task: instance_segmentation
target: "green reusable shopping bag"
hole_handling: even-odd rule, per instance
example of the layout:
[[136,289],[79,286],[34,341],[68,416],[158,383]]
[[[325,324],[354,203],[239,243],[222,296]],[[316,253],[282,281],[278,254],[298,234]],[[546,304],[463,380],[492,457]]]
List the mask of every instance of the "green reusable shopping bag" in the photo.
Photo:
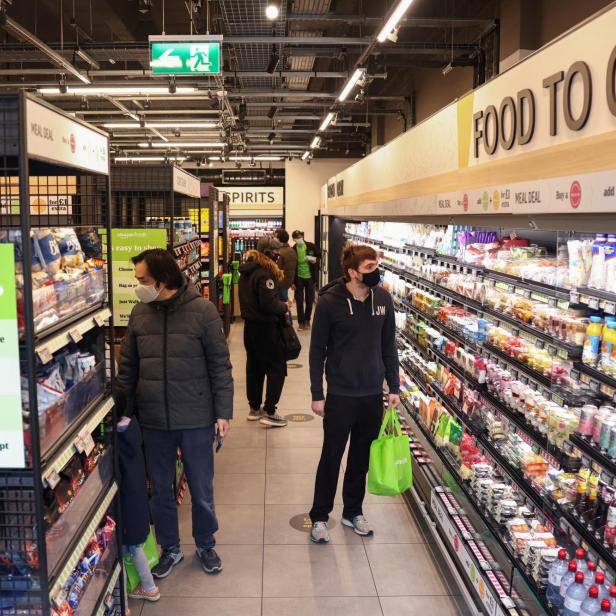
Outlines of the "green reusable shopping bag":
[[[132,592],[141,582],[139,575],[130,555],[129,553],[124,556],[124,562],[126,574],[127,588],[128,592]],[[158,551],[156,541],[153,530],[151,529],[145,543],[142,546],[147,557],[150,568],[151,569],[159,563]]]
[[371,445],[368,479],[368,492],[375,495],[386,496],[397,496],[409,489],[412,485],[412,474],[411,457],[408,437],[402,434],[400,425],[395,408],[391,407],[385,414],[379,436]]

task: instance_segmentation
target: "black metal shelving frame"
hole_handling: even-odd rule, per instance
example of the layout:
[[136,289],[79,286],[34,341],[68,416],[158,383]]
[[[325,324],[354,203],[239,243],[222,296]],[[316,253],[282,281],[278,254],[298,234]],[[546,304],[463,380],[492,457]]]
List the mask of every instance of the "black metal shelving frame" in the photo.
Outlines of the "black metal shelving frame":
[[[118,460],[115,433],[115,409],[111,395],[115,376],[115,364],[112,358],[113,324],[109,307],[112,302],[110,180],[108,170],[108,143],[106,134],[23,91],[0,94],[0,241],[14,246],[23,312],[23,331],[19,343],[23,406],[29,408],[29,415],[24,413],[26,463],[24,468],[0,468],[0,554],[4,555],[0,569],[0,611],[28,616],[46,616],[95,530],[109,513],[116,521],[116,533],[105,557],[117,574],[109,580],[104,592],[122,593],[119,503],[117,497]],[[35,305],[33,297],[33,269],[35,262],[30,232],[58,227],[70,227],[87,231],[100,239],[91,255],[104,261],[104,301],[66,314],[49,328],[35,326]],[[43,430],[39,423],[39,406],[36,373],[57,351],[93,335],[101,354],[102,392],[85,404],[76,415],[65,419],[66,424],[53,442],[43,446]],[[92,435],[102,430],[102,420],[106,420],[108,449],[105,469],[97,467],[57,521],[67,523],[72,516],[73,530],[53,539],[57,543],[53,559],[48,558],[52,537],[46,531],[44,490],[54,488],[61,472],[74,455],[90,449]],[[51,207],[49,196],[70,195],[61,207]],[[34,146],[34,136],[55,142],[48,150]],[[10,187],[11,178],[18,178],[17,196]],[[75,156],[81,147],[85,154],[80,158]],[[103,596],[93,599],[99,606]]]

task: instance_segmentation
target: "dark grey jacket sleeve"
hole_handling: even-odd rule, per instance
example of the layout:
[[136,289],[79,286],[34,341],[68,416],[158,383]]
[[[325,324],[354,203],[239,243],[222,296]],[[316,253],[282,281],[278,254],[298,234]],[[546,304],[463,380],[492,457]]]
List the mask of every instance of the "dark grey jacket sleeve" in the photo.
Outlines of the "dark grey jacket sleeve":
[[229,351],[220,317],[216,308],[211,302],[207,302],[204,317],[205,321],[203,331],[202,342],[207,363],[211,390],[214,404],[214,419],[225,419],[229,420],[233,418],[233,385],[232,368]]
[[134,403],[135,395],[139,378],[139,355],[136,338],[133,327],[133,318],[131,315],[126,331],[126,333],[121,345],[120,358],[120,363],[117,378],[117,390],[114,394],[114,399],[118,407],[118,411],[119,415],[133,416],[134,412]]
[[382,348],[383,360],[386,371],[386,379],[390,394],[398,394],[400,389],[399,364],[399,357],[396,343],[395,320],[395,315],[393,301],[389,295],[386,316],[382,331]]
[[327,298],[323,295],[317,304],[312,329],[309,357],[309,361],[312,401],[319,401],[325,399],[323,384],[324,372],[330,330],[330,326],[328,314]]

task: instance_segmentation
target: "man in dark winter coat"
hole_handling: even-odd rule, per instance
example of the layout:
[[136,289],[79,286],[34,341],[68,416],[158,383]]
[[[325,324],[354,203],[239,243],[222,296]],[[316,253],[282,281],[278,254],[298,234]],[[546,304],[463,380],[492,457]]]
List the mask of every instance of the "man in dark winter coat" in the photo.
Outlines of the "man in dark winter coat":
[[[343,499],[344,505],[342,523],[364,536],[373,534],[362,512],[371,443],[378,437],[383,414],[383,382],[387,381],[390,405],[399,406],[399,364],[395,336],[395,319],[393,302],[389,293],[381,286],[377,255],[372,247],[348,245],[344,250],[342,264],[345,277],[331,283],[320,291],[312,334],[309,358],[313,412],[324,418],[324,443],[316,478],[314,501],[310,515],[313,525],[310,538],[316,543],[329,543],[327,523],[334,504],[341,461],[350,435],[350,445],[344,480]],[[326,399],[323,387],[324,370],[328,389]]]
[[127,402],[125,414],[136,413],[142,426],[148,466],[152,482],[151,508],[158,541],[164,550],[159,563],[152,572],[156,578],[166,577],[183,558],[180,546],[177,508],[173,488],[176,469],[176,451],[180,448],[192,499],[193,534],[200,562],[208,574],[222,571],[222,564],[215,550],[214,534],[218,529],[213,500],[213,442],[217,431],[223,438],[229,429],[233,408],[233,387],[231,362],[219,314],[213,304],[203,298],[182,274],[175,260],[167,250],[154,249],[145,251],[133,259],[138,286],[135,294],[142,301],[133,308],[122,347],[118,381]]
[[[264,237],[259,240],[257,250],[249,251],[246,256],[246,262],[240,266],[239,295],[242,319],[244,319],[244,343],[247,355],[246,373],[248,402],[250,407],[248,421],[258,421],[263,425],[271,427],[285,427],[288,422],[276,413],[276,406],[280,399],[287,374],[287,366],[282,345],[280,323],[288,312],[288,305],[279,299],[279,284],[284,275],[271,257],[275,256],[271,238]],[[267,377],[265,401],[262,410],[263,389]]]
[[279,296],[282,301],[287,302],[289,298],[289,290],[294,283],[297,265],[297,256],[294,250],[289,245],[289,235],[287,231],[283,229],[279,229],[276,233],[276,237],[281,246],[275,248],[278,255],[277,266],[284,272],[284,277],[279,283]]

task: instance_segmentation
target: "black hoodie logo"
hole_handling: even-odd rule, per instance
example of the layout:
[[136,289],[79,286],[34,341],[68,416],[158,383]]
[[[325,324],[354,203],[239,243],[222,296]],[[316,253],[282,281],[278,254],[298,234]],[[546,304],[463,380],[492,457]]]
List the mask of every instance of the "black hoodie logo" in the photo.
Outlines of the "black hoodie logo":
[[386,313],[386,306],[377,306],[375,310],[376,315],[379,316],[384,316]]

